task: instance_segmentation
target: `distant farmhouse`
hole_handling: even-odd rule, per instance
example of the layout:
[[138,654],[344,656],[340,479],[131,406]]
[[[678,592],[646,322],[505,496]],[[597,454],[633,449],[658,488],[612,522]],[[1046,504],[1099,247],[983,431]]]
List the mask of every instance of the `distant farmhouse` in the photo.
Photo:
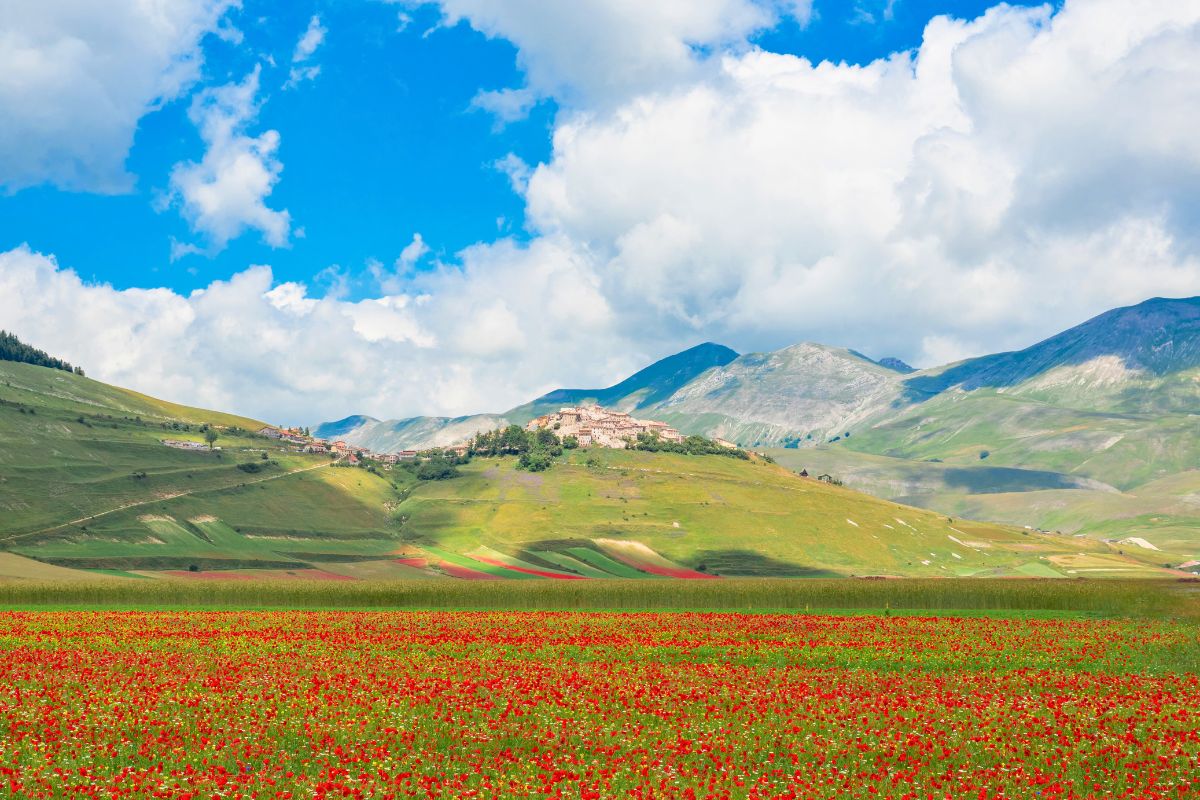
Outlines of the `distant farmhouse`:
[[611,411],[598,406],[563,407],[559,412],[537,417],[526,425],[526,430],[531,432],[544,428],[552,430],[560,439],[570,436],[575,437],[580,447],[598,446],[619,449],[625,448],[630,440],[636,440],[639,434],[657,435],[661,440],[669,442],[681,442],[684,436],[664,422],[635,419],[625,412]]

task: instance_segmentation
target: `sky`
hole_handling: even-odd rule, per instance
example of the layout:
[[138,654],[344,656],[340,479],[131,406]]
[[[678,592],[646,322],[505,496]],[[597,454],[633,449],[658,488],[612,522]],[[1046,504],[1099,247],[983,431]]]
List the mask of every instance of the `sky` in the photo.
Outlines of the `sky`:
[[813,340],[926,366],[1030,344],[1110,308],[1154,297],[1200,293],[1200,0],[1079,0],[1033,5],[941,0],[296,0],[63,0],[51,3],[0,2],[0,326],[104,380],[175,401],[236,412],[273,422],[312,424],[361,412],[381,418],[502,411],[552,388],[606,386],[658,358],[708,340],[748,353]]

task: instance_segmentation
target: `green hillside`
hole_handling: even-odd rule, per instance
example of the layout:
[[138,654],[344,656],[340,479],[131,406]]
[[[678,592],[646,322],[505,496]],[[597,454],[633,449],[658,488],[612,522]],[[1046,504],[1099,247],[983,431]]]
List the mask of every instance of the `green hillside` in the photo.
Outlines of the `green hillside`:
[[[263,423],[241,417],[176,405],[57,370],[8,362],[0,364],[0,545],[10,562],[0,575],[11,577],[24,573],[11,559],[20,556],[38,559],[42,564],[106,570],[254,567],[310,567],[290,552],[333,550],[339,553],[391,553],[396,528],[386,508],[400,499],[392,483],[370,473],[331,465],[327,457],[302,455],[277,442],[253,435]],[[163,445],[162,439],[202,442],[205,424],[218,430],[217,451],[180,450]],[[224,520],[240,529],[205,526],[208,518]]]
[[[959,520],[892,503],[797,475],[765,461],[597,449],[570,451],[546,473],[518,472],[515,459],[474,459],[452,480],[422,482],[406,470],[352,468],[251,433],[262,424],[248,419],[169,404],[62,371],[5,362],[0,371],[0,579],[86,575],[188,579],[251,577],[347,579],[412,577],[533,580],[632,577],[896,575],[1164,575],[1160,561],[1098,542]],[[218,430],[217,450],[179,450],[164,445],[162,439],[201,441],[203,425]]]
[[[1067,472],[1003,466],[1003,456],[979,460],[978,454],[959,457],[948,454],[946,460],[917,460],[852,451],[840,444],[818,448],[769,451],[780,463],[792,469],[831,473],[853,488],[881,497],[955,516],[1088,536],[1111,542],[1117,549],[1138,550],[1143,558],[1179,565],[1200,560],[1200,468],[1187,469],[1122,489],[1080,475],[1081,469]],[[1084,463],[1097,454],[1081,448],[1079,458]],[[1114,466],[1129,468],[1115,460]]]
[[1089,540],[964,521],[872,498],[851,490],[799,477],[784,468],[760,461],[746,462],[717,457],[694,457],[607,450],[571,453],[568,462],[539,475],[514,471],[511,461],[480,459],[470,465],[461,479],[420,486],[400,507],[405,537],[415,546],[433,546],[470,554],[482,546],[522,555],[528,562],[555,563],[544,554],[567,554],[582,547],[611,552],[614,542],[639,543],[674,564],[711,574],[846,575],[991,575],[1146,574],[1160,566],[1118,554],[1115,549]]

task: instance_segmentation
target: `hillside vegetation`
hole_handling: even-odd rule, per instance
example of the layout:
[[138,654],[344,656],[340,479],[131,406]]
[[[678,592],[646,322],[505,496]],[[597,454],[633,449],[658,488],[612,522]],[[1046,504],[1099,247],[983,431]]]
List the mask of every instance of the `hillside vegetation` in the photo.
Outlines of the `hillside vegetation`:
[[60,359],[51,356],[45,352],[20,341],[16,336],[0,329],[0,361],[6,361],[31,364],[71,372],[77,372],[81,375],[83,371]]
[[[449,480],[419,480],[420,470],[352,468],[256,435],[258,421],[166,403],[69,373],[24,364],[2,363],[0,378],[0,576],[54,579],[73,574],[191,579],[246,577],[337,580],[413,578],[538,579],[876,575],[1162,575],[1161,566],[1093,542],[947,518],[804,478],[757,458],[595,449],[563,451],[548,472],[521,471],[516,457],[475,458]],[[174,449],[162,439],[203,442],[205,429],[217,432],[216,449]]]

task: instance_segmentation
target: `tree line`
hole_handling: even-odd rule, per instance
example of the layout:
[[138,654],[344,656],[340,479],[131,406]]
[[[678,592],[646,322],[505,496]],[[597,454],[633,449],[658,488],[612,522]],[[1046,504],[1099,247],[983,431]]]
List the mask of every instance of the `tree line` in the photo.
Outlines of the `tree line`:
[[75,373],[82,376],[84,373],[81,367],[75,367],[63,360],[53,357],[41,350],[24,343],[14,335],[0,329],[0,360],[31,364]]

